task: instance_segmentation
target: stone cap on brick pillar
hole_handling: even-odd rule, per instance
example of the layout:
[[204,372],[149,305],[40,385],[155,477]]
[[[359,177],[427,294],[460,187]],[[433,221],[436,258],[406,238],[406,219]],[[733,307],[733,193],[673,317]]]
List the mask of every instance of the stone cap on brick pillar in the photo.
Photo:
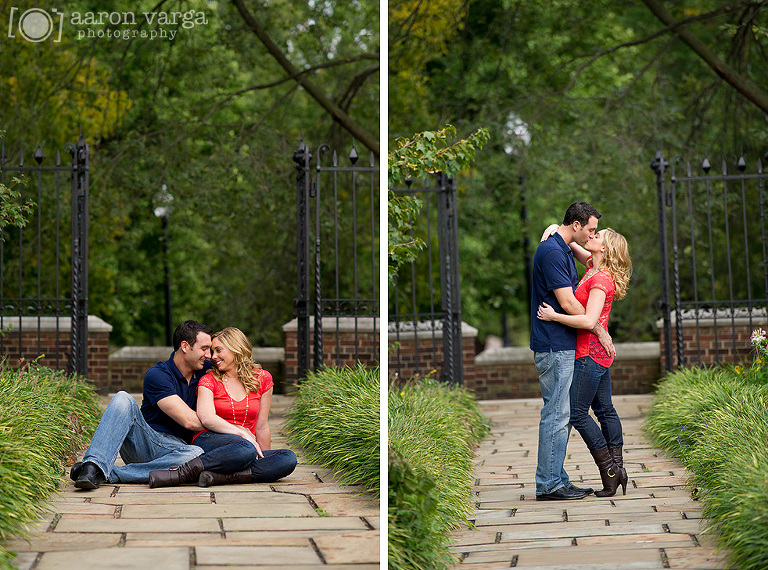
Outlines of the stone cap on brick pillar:
[[[719,326],[730,326],[732,322],[736,326],[768,326],[768,310],[764,307],[740,307],[731,309],[730,308],[718,309],[714,313],[711,308],[687,309],[681,311],[683,327],[708,326],[714,326],[716,320]],[[672,326],[676,326],[676,311],[670,311],[670,321]],[[663,328],[663,319],[659,318],[655,324],[658,330]]]
[[[379,332],[381,319],[377,317],[336,317],[331,316],[322,318],[322,326],[324,331],[329,330],[337,330],[340,332]],[[298,330],[298,319],[295,318],[282,326],[283,332],[294,332]],[[309,323],[310,329],[314,327],[314,317],[309,317]]]
[[[119,349],[110,355],[110,361],[131,362],[148,362],[155,361],[159,362],[168,360],[174,349],[169,346],[127,346]],[[285,349],[281,347],[254,347],[252,352],[254,361],[257,363],[268,362],[272,363],[285,361]]]
[[[443,334],[443,325],[442,321],[437,320],[433,321],[421,321],[415,322],[411,321],[393,322],[388,323],[388,340],[391,341],[397,340],[397,334],[406,339],[415,337],[419,339],[430,338],[434,335],[435,338],[442,338]],[[478,329],[462,321],[461,326],[461,333],[463,338],[467,337],[474,338],[478,336]]]
[[[475,364],[479,366],[493,366],[517,364],[534,364],[533,353],[528,347],[502,347],[487,349],[476,356]],[[616,352],[616,361],[627,360],[653,360],[658,361],[660,357],[660,342],[639,342],[637,343],[619,343],[615,344]]]
[[[0,326],[5,327],[12,324],[11,334],[18,331],[37,330],[44,332],[60,331],[61,332],[68,332],[71,327],[71,316],[2,316],[0,319]],[[87,322],[89,332],[111,332],[113,327],[97,316],[89,314]]]

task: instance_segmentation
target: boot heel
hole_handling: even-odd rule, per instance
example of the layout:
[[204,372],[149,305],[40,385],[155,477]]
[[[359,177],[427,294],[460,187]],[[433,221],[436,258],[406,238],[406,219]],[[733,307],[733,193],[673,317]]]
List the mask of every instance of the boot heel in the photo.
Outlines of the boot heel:
[[620,475],[620,485],[622,486],[623,494],[626,495],[626,490],[628,482],[628,476],[626,471],[623,467],[619,467]]

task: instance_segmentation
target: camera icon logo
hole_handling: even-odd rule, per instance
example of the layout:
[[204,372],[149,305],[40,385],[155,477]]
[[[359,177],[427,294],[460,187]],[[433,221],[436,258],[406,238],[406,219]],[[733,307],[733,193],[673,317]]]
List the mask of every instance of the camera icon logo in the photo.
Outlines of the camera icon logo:
[[[50,37],[56,30],[56,25],[55,16],[51,16],[47,11],[39,8],[31,8],[22,13],[18,18],[18,33],[27,41],[36,43],[44,41]],[[60,42],[62,33],[63,25],[64,13],[52,8],[51,12],[58,17],[58,36],[54,35],[54,42]],[[10,18],[8,32],[8,38],[15,38],[14,22],[19,8],[14,6],[10,8]]]

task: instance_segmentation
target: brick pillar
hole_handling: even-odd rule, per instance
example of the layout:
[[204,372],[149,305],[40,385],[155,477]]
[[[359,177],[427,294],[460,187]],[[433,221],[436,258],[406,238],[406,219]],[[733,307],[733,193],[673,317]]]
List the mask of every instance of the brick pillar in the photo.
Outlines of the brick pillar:
[[[369,317],[324,317],[322,322],[323,334],[323,364],[330,366],[356,366],[358,362],[373,367],[378,366],[381,347],[380,320]],[[298,351],[297,320],[293,319],[282,327],[285,334],[285,371],[286,391],[298,381]],[[310,317],[310,363],[314,357],[313,335],[314,317]]]
[[[0,352],[14,367],[21,361],[35,361],[52,369],[67,370],[70,348],[70,317],[17,317],[2,317],[2,328],[10,327],[0,343]],[[88,378],[93,381],[98,391],[106,393],[109,381],[109,338],[112,326],[91,314],[88,318]]]

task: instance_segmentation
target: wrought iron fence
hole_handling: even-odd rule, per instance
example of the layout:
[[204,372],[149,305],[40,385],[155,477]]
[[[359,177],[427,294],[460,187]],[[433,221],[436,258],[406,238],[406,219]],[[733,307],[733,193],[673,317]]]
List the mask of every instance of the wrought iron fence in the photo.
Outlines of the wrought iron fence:
[[438,172],[434,177],[427,179],[423,188],[391,189],[395,193],[412,195],[422,201],[421,219],[414,221],[412,233],[424,241],[426,248],[415,261],[401,268],[390,288],[388,338],[390,345],[390,372],[396,372],[400,378],[430,374],[433,370],[442,381],[454,385],[463,385],[463,367],[461,297],[459,272],[458,227],[456,204],[456,191],[454,179]]
[[[66,367],[69,373],[87,374],[88,314],[88,208],[89,186],[89,147],[81,135],[77,143],[70,143],[65,146],[72,157],[71,163],[62,163],[61,153],[57,150],[53,164],[39,145],[34,152],[32,164],[26,163],[23,149],[8,151],[4,140],[0,148],[0,181],[8,186],[13,178],[24,178],[21,187],[21,203],[30,199],[36,204],[25,228],[10,228],[2,231],[0,243],[0,329],[12,331],[11,340],[0,334],[0,354],[7,356],[27,357],[30,345],[40,354],[42,349],[42,324],[44,319],[53,319],[56,347],[63,341],[64,327],[69,337],[69,357]],[[56,349],[51,364],[56,368],[65,368]],[[68,222],[72,232],[67,234]],[[68,327],[59,324],[69,321]]]
[[[379,333],[378,256],[380,242],[378,217],[379,207],[379,170],[372,152],[366,165],[358,164],[359,157],[355,147],[343,160],[326,144],[319,146],[314,155],[303,142],[293,155],[297,170],[297,223],[298,279],[295,306],[298,333],[298,375],[301,379],[310,369],[310,354],[313,370],[329,364],[338,365],[378,361]],[[334,332],[332,346],[324,346],[324,321]]]
[[768,208],[766,185],[768,174],[763,171],[763,162],[758,158],[749,169],[745,157],[740,157],[733,166],[723,160],[719,169],[715,169],[706,158],[698,165],[676,158],[669,162],[660,150],[651,164],[657,178],[658,212],[662,277],[661,303],[664,355],[667,371],[676,366],[737,360],[750,350],[744,338],[754,326],[765,324],[768,299],[768,250],[766,236],[766,215]]

